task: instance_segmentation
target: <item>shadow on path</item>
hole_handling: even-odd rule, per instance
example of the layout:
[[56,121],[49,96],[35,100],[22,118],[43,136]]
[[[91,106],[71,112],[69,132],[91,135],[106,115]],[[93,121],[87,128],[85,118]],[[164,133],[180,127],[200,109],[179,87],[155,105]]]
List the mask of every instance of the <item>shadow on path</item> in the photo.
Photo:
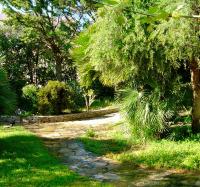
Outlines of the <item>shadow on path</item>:
[[[108,117],[97,120],[97,124],[93,124],[95,120],[84,120],[73,122],[60,123],[52,124],[45,124],[34,127],[29,126],[28,128],[41,137],[44,143],[49,149],[52,152],[61,160],[63,164],[68,166],[71,169],[84,176],[86,176],[102,181],[107,181],[112,183],[116,186],[121,186],[119,187],[128,186],[159,186],[163,187],[174,186],[186,186],[190,187],[195,186],[200,186],[200,174],[191,173],[193,174],[187,173],[177,173],[173,171],[163,170],[142,169],[130,163],[122,164],[116,161],[112,160],[100,155],[104,155],[112,153],[119,153],[130,148],[130,146],[126,142],[113,140],[99,140],[87,138],[83,139],[78,138],[86,132],[88,128],[94,127],[98,128],[102,125],[106,126],[106,120],[109,125],[112,121],[116,121],[113,115],[110,118]],[[86,151],[87,146],[93,147],[93,153]],[[84,143],[83,145],[82,140]]]

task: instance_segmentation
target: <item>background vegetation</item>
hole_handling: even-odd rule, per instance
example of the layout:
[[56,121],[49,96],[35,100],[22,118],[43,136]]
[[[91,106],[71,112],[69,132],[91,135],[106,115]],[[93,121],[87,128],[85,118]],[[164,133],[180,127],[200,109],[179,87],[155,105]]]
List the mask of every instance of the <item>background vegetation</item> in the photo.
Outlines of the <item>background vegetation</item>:
[[8,114],[12,112],[13,112],[13,111],[15,107],[16,101],[16,97],[14,92],[13,94],[13,92],[8,81],[6,72],[2,69],[0,69],[0,91],[1,89],[0,94],[0,113],[3,113]]
[[[142,138],[155,136],[159,131],[164,129],[167,122],[169,113],[176,115],[181,111],[193,108],[192,113],[192,128],[194,133],[200,132],[200,126],[199,121],[200,117],[199,94],[199,57],[200,51],[199,44],[199,20],[191,15],[195,14],[197,18],[199,14],[199,1],[186,1],[182,0],[172,1],[159,0],[137,1],[128,0],[128,1],[120,1],[111,6],[105,6],[99,9],[96,21],[79,35],[75,41],[75,46],[72,53],[76,62],[81,81],[88,86],[93,77],[97,77],[106,85],[113,85],[117,90],[122,89],[130,89],[134,90],[132,95],[119,98],[124,101],[125,116],[129,124],[133,126],[134,133],[138,134],[143,133]],[[138,99],[137,94],[133,93],[143,94],[146,95]]]
[[[91,129],[87,131],[87,137],[80,139],[88,150],[100,155],[112,154],[112,158],[117,159],[124,163],[148,167],[189,169],[200,170],[199,144],[200,122],[200,14],[200,0],[97,0],[71,0],[65,1],[53,0],[49,1],[25,0],[0,0],[5,18],[0,21],[0,115],[5,114],[13,115],[18,108],[33,114],[59,114],[99,108],[111,105],[113,101],[117,99],[123,118],[127,137],[120,137],[121,128],[116,133],[119,137],[113,136],[108,140],[99,140],[97,134]],[[48,182],[53,185],[69,185],[73,182],[79,180],[87,185],[94,183],[86,180],[63,168],[43,149],[40,141],[24,130],[14,127],[12,132],[0,133],[1,164],[2,178],[0,185],[17,185],[21,186],[29,184],[35,186],[44,185]],[[41,180],[41,176],[45,178],[45,182]]]
[[[62,113],[61,109],[52,109],[53,105],[49,111],[44,111],[42,108],[41,100],[36,99],[36,89],[41,94],[40,87],[45,87],[50,80],[64,82],[65,87],[69,87],[65,94],[68,98],[70,97],[71,106],[69,107],[69,101],[61,108],[66,111],[70,108],[70,110],[77,111],[84,107],[84,96],[87,91],[83,86],[79,87],[79,78],[76,72],[76,68],[70,53],[74,39],[80,32],[82,30],[95,21],[97,8],[101,7],[102,5],[95,1],[70,1],[65,3],[57,0],[49,2],[50,1],[7,1],[1,0],[0,2],[3,7],[3,12],[6,18],[0,21],[0,67],[7,73],[11,88],[16,94],[16,107],[13,106],[13,112],[18,108],[36,114],[37,112],[49,114],[50,113],[55,114]],[[96,99],[104,100],[104,97],[113,99],[114,93],[113,88],[103,86],[97,78],[96,80],[92,80],[92,85],[89,89],[93,90]],[[63,103],[58,99],[62,97],[57,96],[58,100],[56,102],[54,97],[54,102]],[[53,100],[49,98],[48,100]]]

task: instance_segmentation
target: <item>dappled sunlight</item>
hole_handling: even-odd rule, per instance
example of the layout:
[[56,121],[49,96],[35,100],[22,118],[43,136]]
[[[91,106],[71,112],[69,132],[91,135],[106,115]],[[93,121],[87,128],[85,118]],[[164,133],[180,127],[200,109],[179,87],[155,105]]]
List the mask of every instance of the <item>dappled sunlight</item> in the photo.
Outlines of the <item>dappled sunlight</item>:
[[[26,131],[21,127],[17,127],[7,130],[1,128],[0,137],[0,174],[1,172],[0,181],[0,186],[20,186],[18,187],[27,186],[46,186],[48,183],[48,186],[65,186],[76,185],[76,182],[88,185],[89,184],[96,186],[99,184],[95,182],[89,182],[88,179],[79,176],[64,166],[59,164],[59,163],[54,157],[50,156],[48,152],[41,143],[41,141],[30,133]],[[3,137],[1,136],[3,133]]]
[[[84,143],[84,147],[88,150],[98,155],[106,156],[117,160],[122,163],[115,169],[112,171],[117,173],[122,179],[117,183],[113,183],[116,185],[124,185],[123,181],[128,181],[127,184],[131,184],[141,186],[181,186],[186,186],[189,184],[198,184],[200,172],[190,172],[182,169],[190,169],[186,163],[190,163],[194,161],[194,156],[196,161],[200,160],[199,156],[197,154],[196,149],[200,145],[196,145],[193,149],[188,141],[188,146],[184,147],[184,144],[178,143],[175,146],[173,141],[169,141],[163,140],[163,143],[157,142],[152,142],[145,145],[134,145],[130,146],[127,141],[119,140],[118,141],[111,139],[101,140],[103,139],[87,138],[86,137],[79,139]],[[189,167],[195,167],[194,163]],[[172,168],[177,168],[177,170],[173,170]]]

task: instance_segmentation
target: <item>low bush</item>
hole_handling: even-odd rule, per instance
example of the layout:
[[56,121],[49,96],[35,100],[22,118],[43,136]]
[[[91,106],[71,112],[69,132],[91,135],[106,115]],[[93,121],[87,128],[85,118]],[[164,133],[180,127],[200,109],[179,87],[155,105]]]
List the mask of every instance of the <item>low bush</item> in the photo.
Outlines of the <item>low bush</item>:
[[27,107],[26,107],[29,111],[36,112],[37,108],[37,92],[38,90],[36,86],[32,84],[28,84],[30,85],[27,85],[22,88],[23,96],[26,99],[27,103]]
[[23,96],[22,88],[26,85],[27,81],[26,80],[18,79],[11,79],[10,81],[11,89],[15,91],[16,96],[17,106],[16,108],[21,108],[19,109],[27,111],[28,109],[27,101]]
[[73,109],[74,105],[73,100],[73,93],[72,89],[63,82],[55,81],[49,81],[46,86],[42,87],[39,91],[37,95],[38,97],[38,111],[43,114],[61,114],[64,109]]
[[166,103],[161,101],[159,95],[156,95],[156,93],[152,94],[148,94],[148,95],[142,92],[139,92],[135,90],[127,90],[123,100],[121,103],[121,108],[124,115],[126,121],[129,125],[133,134],[133,137],[144,141],[147,139],[151,139],[160,136],[160,135],[165,129],[166,128],[165,123],[167,118],[171,116],[170,112],[167,109]]

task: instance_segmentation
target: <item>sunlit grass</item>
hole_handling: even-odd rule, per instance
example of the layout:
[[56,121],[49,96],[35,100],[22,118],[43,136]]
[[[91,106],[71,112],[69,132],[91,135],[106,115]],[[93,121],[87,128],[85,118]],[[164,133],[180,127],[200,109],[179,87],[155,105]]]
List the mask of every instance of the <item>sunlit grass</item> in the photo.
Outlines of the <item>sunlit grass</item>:
[[135,151],[134,148],[130,151],[116,156],[117,159],[123,162],[128,162],[135,165],[143,165],[152,168],[164,168],[179,169],[200,170],[200,143],[196,141],[189,140],[176,142],[171,140],[161,140],[159,141],[151,142],[146,145],[144,149],[138,150]]
[[0,126],[0,186],[19,187],[30,186],[37,187],[45,187],[78,186],[108,186],[108,185],[93,181],[88,179],[89,178],[82,177],[71,171],[65,166],[59,163],[59,161],[51,155],[49,153],[43,145],[41,141],[35,136],[21,127],[14,127],[6,129]]
[[[111,157],[122,162],[126,164],[146,167],[153,168],[180,169],[193,170],[200,170],[200,135],[191,135],[191,126],[186,126],[180,127],[173,128],[169,135],[165,139],[159,140],[149,141],[145,143],[134,143],[137,141],[132,141],[124,137],[122,130],[120,135],[119,127],[115,133],[110,133],[110,139],[107,136],[105,141],[99,137],[99,140],[92,138],[82,138],[81,140],[84,144],[86,149],[96,154]],[[110,132],[106,132],[106,137],[109,133]]]

